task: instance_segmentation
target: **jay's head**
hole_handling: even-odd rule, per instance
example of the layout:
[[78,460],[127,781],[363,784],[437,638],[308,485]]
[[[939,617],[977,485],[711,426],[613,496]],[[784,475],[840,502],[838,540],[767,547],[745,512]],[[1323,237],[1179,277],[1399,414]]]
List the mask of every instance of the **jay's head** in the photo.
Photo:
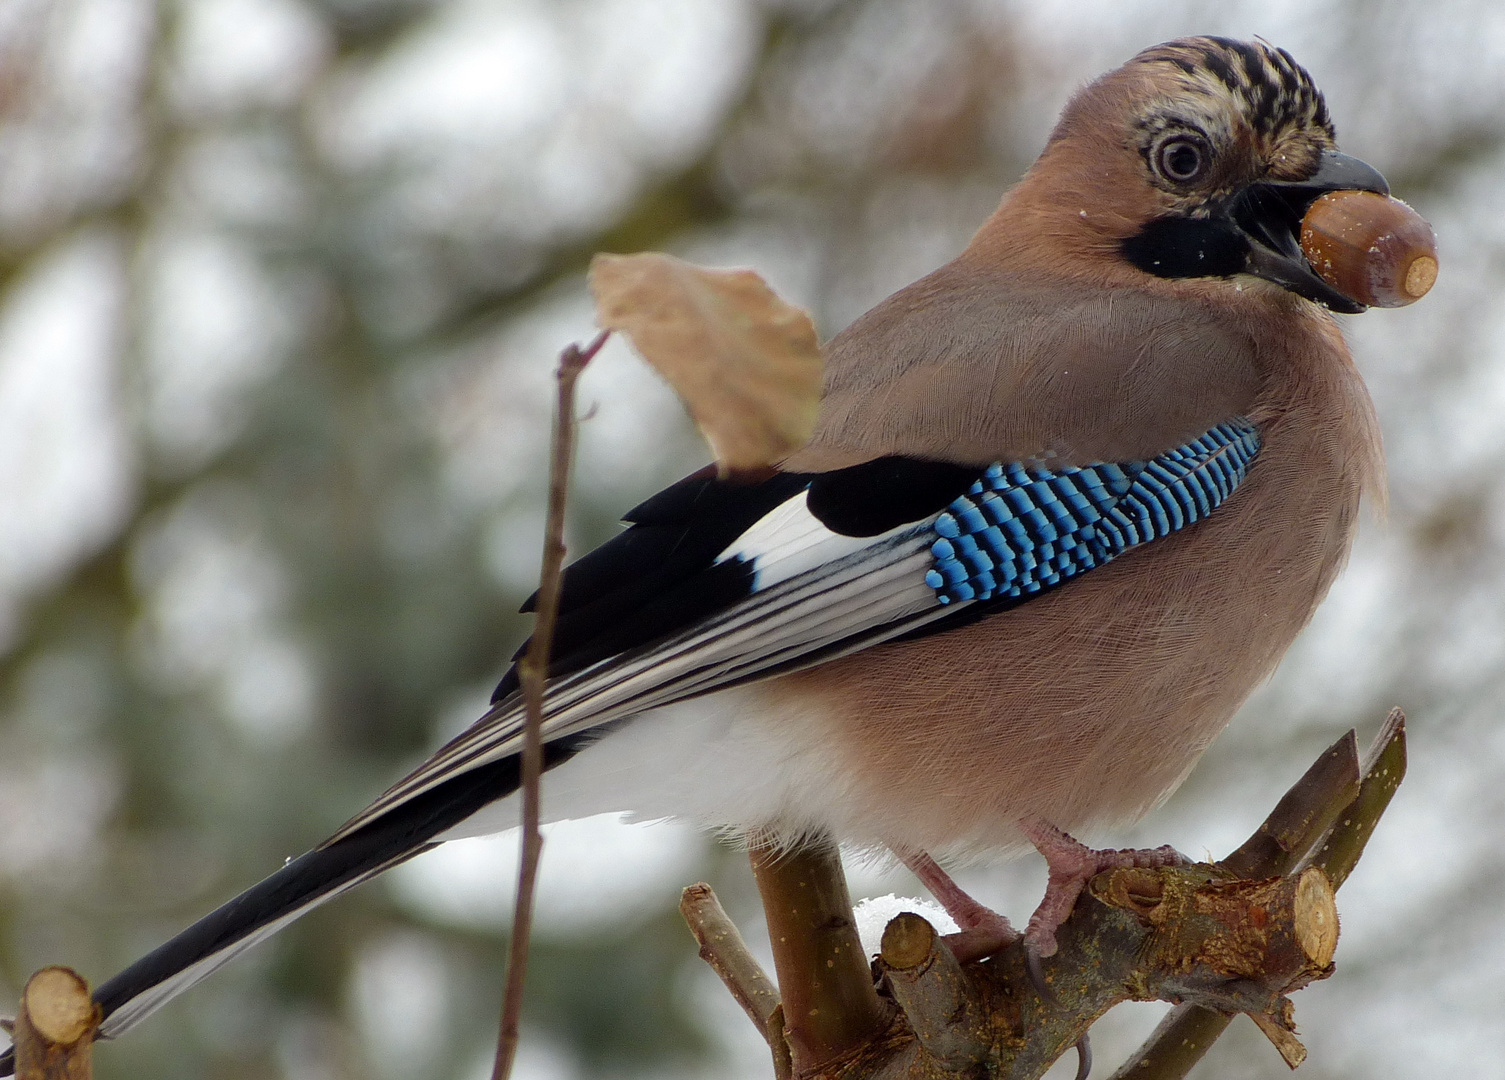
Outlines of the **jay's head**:
[[1214,37],[1194,37],[1151,47],[1079,92],[1067,106],[1044,152],[1016,192],[1016,206],[1066,252],[1074,252],[1162,279],[1233,280],[1236,275],[1253,275],[1338,311],[1355,312],[1364,308],[1333,290],[1313,272],[1299,248],[1300,219],[1314,200],[1329,190],[1354,189],[1389,193],[1384,177],[1367,164],[1337,152],[1335,134],[1325,101],[1308,73],[1283,49]]

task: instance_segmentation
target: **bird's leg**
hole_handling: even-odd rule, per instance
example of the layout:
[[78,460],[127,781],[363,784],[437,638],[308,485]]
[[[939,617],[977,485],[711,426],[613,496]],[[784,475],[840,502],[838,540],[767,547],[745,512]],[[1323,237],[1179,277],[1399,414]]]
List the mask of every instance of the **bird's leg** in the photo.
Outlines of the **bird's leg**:
[[1019,828],[1046,860],[1049,873],[1046,893],[1030,920],[1024,936],[1027,955],[1033,958],[1053,956],[1057,950],[1056,931],[1070,914],[1082,890],[1095,875],[1109,869],[1136,867],[1148,868],[1184,865],[1187,860],[1173,848],[1105,850],[1092,849],[1038,817],[1019,821]]
[[[969,895],[927,854],[896,846],[894,851],[961,928],[959,933],[944,936],[943,940],[960,962],[983,959],[1017,941],[1020,936],[1002,915],[983,905]],[[1043,999],[1052,1003],[1056,1000],[1038,965],[1038,956],[1030,949],[1026,937],[1026,958],[1029,977]],[[1084,1034],[1076,1044],[1078,1055],[1077,1080],[1087,1080],[1092,1066],[1092,1056],[1088,1034]],[[1061,840],[1091,854],[1119,855],[1132,853],[1111,852],[1093,853],[1065,834],[1041,822],[1042,826]],[[1051,954],[1055,952],[1054,931],[1060,920],[1052,925],[1050,934]],[[1064,911],[1069,912],[1082,885],[1078,885]],[[1165,848],[1180,862],[1182,858],[1171,849]],[[1026,833],[1039,848],[1039,844],[1027,829]],[[1029,927],[1035,928],[1033,917]]]
[[1019,935],[1002,915],[983,905],[969,895],[926,853],[895,847],[895,852],[959,926],[960,933],[946,935],[943,939],[959,961],[966,962],[989,956],[1019,939]]

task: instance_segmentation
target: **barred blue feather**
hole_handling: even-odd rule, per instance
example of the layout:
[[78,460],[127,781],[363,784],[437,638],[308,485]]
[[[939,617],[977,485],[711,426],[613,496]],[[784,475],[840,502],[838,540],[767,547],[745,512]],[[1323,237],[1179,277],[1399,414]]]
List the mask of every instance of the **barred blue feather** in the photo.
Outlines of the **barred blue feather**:
[[1057,470],[996,463],[934,522],[933,564],[925,579],[942,604],[1028,596],[1101,565],[1134,546],[1153,540],[1200,520],[1223,502],[1242,480],[1261,446],[1258,431],[1250,421],[1240,418],[1219,425],[1186,444],[1147,462],[1097,464]]

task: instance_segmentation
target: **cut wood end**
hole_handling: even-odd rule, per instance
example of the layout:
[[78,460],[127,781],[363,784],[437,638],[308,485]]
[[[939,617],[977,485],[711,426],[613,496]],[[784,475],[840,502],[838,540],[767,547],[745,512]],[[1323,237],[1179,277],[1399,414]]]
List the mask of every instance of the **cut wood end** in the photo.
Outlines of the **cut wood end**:
[[919,966],[929,957],[934,946],[936,933],[932,925],[920,915],[912,912],[902,912],[887,924],[881,939],[881,956],[884,962],[896,970],[909,970]]
[[1413,261],[1407,271],[1403,284],[1404,291],[1408,296],[1418,299],[1429,292],[1436,280],[1438,272],[1438,262],[1433,256],[1421,255]]
[[92,1032],[98,1021],[97,1008],[92,1000],[87,982],[70,968],[51,965],[36,972],[27,983],[21,1004],[34,1031],[52,1043],[66,1046],[74,1044]]
[[1336,950],[1339,933],[1339,923],[1333,888],[1327,876],[1320,868],[1310,867],[1302,873],[1298,880],[1294,906],[1294,928],[1297,941],[1314,968],[1324,969],[1331,963]]

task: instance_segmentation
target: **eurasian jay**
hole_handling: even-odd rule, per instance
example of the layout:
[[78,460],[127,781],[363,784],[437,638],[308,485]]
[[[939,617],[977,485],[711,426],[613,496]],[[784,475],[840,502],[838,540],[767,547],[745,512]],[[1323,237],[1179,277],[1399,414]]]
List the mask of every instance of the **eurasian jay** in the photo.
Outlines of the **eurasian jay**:
[[[1295,235],[1305,207],[1329,189],[1388,190],[1375,169],[1339,153],[1323,96],[1290,55],[1265,44],[1201,37],[1154,46],[1080,91],[1066,107],[1042,154],[957,259],[883,301],[829,342],[820,423],[812,441],[763,482],[737,484],[700,471],[627,513],[627,529],[568,568],[546,705],[546,819],[624,810],[792,844],[815,835],[899,853],[971,928],[1008,940],[1003,921],[959,893],[933,859],[1018,852],[1034,841],[1052,864],[1052,886],[1026,938],[1043,955],[1083,880],[1117,856],[1077,846],[1064,831],[1131,822],[1166,798],[1307,622],[1347,557],[1362,493],[1382,487],[1382,458],[1374,410],[1331,313],[1364,309],[1319,279],[1302,255]],[[311,908],[443,841],[516,825],[522,709],[515,670],[500,681],[491,710],[334,834],[98,988],[105,1036],[119,1035],[172,997]]]

